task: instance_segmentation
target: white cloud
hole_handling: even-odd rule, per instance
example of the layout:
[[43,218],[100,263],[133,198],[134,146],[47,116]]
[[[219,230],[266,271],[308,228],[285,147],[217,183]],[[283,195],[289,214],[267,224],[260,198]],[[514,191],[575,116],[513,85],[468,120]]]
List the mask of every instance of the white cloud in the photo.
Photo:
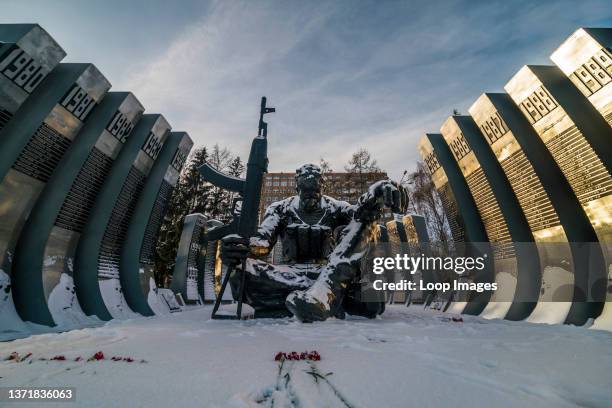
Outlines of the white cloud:
[[416,143],[425,132],[436,132],[455,106],[463,111],[484,91],[499,91],[512,74],[523,64],[542,61],[576,27],[602,17],[602,2],[595,1],[591,7],[575,10],[571,2],[537,5],[526,2],[495,2],[474,6],[463,3],[437,2],[421,4],[395,3],[399,10],[371,5],[357,8],[354,3],[242,2],[214,2],[202,18],[187,26],[168,48],[134,64],[133,75],[114,81],[116,88],[132,89],[150,112],[159,110],[177,130],[187,130],[198,144],[211,146],[215,143],[227,146],[246,159],[250,142],[256,131],[259,97],[264,94],[279,111],[270,117],[269,169],[291,171],[301,163],[325,157],[335,169],[340,169],[353,151],[362,146],[371,150],[381,166],[397,177],[417,159]]

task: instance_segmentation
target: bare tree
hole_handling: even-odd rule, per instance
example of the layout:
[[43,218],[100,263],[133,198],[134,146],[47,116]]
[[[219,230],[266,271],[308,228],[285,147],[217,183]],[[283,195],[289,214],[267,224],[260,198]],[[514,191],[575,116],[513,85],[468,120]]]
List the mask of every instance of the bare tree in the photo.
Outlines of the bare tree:
[[[209,207],[207,208],[207,212],[210,217],[218,219],[221,221],[228,221],[231,216],[231,192],[225,190],[211,184]],[[232,153],[225,147],[221,148],[218,144],[215,144],[209,154],[207,161],[207,163],[219,171],[226,173],[232,171],[232,163],[234,160]]]
[[443,206],[432,179],[424,163],[418,161],[416,170],[407,176],[405,185],[409,193],[411,210],[418,214],[423,215],[426,219],[431,236],[431,240],[440,242],[444,250],[448,250],[451,240],[450,235],[450,231]]
[[215,168],[220,171],[227,171],[234,159],[231,152],[225,147],[221,148],[218,144],[215,144],[209,154],[207,160],[208,163]]
[[368,187],[369,179],[364,175],[368,173],[383,172],[378,166],[377,162],[366,148],[360,148],[354,153],[352,155],[347,164],[344,168],[347,173],[351,173],[348,179],[351,188],[356,188],[363,193]]
[[333,170],[331,167],[329,162],[322,157],[321,156],[319,163],[319,165],[321,169],[323,174],[325,174],[333,172]]

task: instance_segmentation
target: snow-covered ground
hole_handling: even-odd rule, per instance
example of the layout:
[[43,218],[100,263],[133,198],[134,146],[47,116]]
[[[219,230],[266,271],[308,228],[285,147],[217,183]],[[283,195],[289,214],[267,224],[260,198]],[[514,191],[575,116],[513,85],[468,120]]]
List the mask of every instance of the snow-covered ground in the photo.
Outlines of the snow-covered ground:
[[[0,361],[0,386],[70,386],[76,388],[77,404],[68,403],[64,406],[119,407],[216,407],[285,406],[308,407],[436,407],[459,406],[482,407],[612,407],[612,333],[575,327],[502,321],[463,316],[463,322],[451,321],[451,315],[394,305],[379,320],[352,319],[343,320],[332,319],[322,323],[304,324],[288,319],[269,319],[238,321],[210,321],[210,307],[194,309],[171,315],[111,322],[101,327],[39,335],[0,344],[0,357],[3,361],[14,350],[22,355],[32,351],[33,356],[23,362]],[[285,361],[279,377],[279,363],[273,360],[277,352],[317,350],[323,358],[316,363]],[[102,350],[106,360],[91,362],[73,360],[79,356],[86,358]],[[137,360],[132,363],[110,361],[111,356],[128,356]],[[38,360],[64,354],[66,361]],[[322,377],[312,376],[315,369]]]

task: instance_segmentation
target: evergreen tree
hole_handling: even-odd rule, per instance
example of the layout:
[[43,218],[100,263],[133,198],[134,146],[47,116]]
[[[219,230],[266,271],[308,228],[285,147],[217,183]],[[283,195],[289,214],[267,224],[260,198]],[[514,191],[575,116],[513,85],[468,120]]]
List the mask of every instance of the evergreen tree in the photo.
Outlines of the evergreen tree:
[[245,166],[241,160],[240,156],[236,156],[231,162],[229,166],[229,170],[228,173],[233,176],[239,177],[242,176],[245,170]]
[[189,213],[200,213],[205,214],[207,209],[207,204],[211,188],[210,184],[203,181],[200,176],[199,168],[207,162],[208,154],[205,146],[195,150],[192,155],[188,165],[181,178],[182,190],[189,207]]
[[[241,160],[240,156],[236,156],[230,163],[228,167],[228,174],[232,176],[239,177],[243,176],[245,170],[245,166]],[[233,218],[232,211],[233,201],[236,196],[236,192],[230,192],[226,205],[224,218],[225,222],[229,222]]]
[[189,157],[171,197],[159,232],[155,255],[155,279],[158,286],[163,286],[168,277],[172,275],[178,246],[185,216],[191,213],[205,213],[210,187],[200,179],[198,168],[205,163],[208,155],[205,146],[194,150]]
[[172,275],[177,251],[182,231],[185,216],[194,213],[201,213],[208,219],[217,219],[223,222],[229,222],[232,216],[231,211],[234,193],[226,191],[202,180],[198,168],[207,163],[218,170],[240,178],[244,173],[246,167],[239,156],[234,157],[229,150],[216,144],[210,152],[204,146],[193,150],[189,157],[168,205],[160,230],[155,255],[155,279],[158,286],[165,286],[168,277]]

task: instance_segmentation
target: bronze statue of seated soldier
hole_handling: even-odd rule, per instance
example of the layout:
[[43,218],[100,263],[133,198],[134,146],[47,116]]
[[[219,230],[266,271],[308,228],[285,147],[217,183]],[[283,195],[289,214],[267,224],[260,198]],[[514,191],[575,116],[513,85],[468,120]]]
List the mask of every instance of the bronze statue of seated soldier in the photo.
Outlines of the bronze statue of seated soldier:
[[[361,274],[362,261],[368,250],[368,244],[376,239],[378,224],[384,208],[388,207],[395,213],[405,213],[408,201],[405,189],[388,179],[374,183],[353,205],[321,194],[324,178],[319,165],[305,164],[295,171],[297,195],[271,204],[267,210],[255,236],[248,239],[235,235],[226,236],[222,241],[222,258],[224,263],[240,268],[242,261],[246,259],[246,269],[244,295],[243,301],[255,309],[255,317],[283,317],[293,315],[303,322],[321,321],[331,317],[344,318],[345,313],[373,318],[384,311],[385,302],[381,292],[378,301],[362,301]],[[276,265],[261,260],[268,255],[279,238],[281,242],[284,257],[288,264]],[[241,276],[235,269],[229,280],[233,293],[236,298]]]

